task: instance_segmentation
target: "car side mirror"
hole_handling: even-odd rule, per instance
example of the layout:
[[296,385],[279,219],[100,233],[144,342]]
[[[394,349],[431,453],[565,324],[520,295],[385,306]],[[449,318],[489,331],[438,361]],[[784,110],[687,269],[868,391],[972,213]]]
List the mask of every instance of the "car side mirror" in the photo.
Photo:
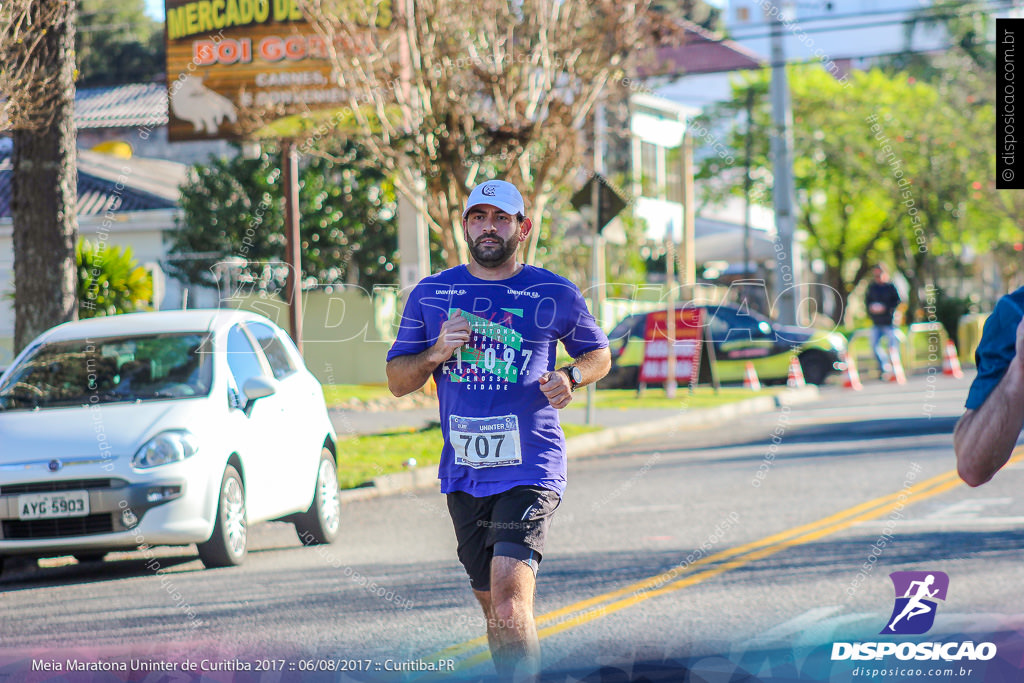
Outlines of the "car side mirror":
[[258,376],[250,378],[246,381],[243,387],[243,393],[246,399],[244,411],[248,417],[256,400],[272,395],[276,392],[276,384],[271,380],[264,376]]

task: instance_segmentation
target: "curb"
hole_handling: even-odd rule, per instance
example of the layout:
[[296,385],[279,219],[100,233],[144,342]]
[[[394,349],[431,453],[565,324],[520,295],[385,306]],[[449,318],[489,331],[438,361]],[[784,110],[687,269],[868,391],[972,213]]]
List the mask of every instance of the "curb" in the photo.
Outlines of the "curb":
[[[674,432],[699,429],[744,415],[771,412],[784,406],[792,406],[813,402],[820,397],[818,386],[808,385],[797,389],[791,389],[773,396],[762,396],[716,407],[681,413],[677,416],[606,429],[598,432],[579,435],[565,440],[569,460],[592,456],[614,446],[642,437]],[[437,464],[403,472],[375,477],[370,486],[340,491],[341,503],[349,503],[431,487],[439,489],[439,482],[437,478]]]

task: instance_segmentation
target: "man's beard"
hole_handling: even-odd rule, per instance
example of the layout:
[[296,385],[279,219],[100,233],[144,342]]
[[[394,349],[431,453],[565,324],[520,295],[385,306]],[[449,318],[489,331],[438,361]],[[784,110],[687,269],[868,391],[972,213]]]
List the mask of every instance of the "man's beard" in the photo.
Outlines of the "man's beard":
[[[478,239],[470,248],[475,261],[484,268],[497,268],[509,260],[517,252],[519,242],[511,238],[507,241],[503,241],[499,236],[486,236]],[[494,239],[496,243],[482,245],[481,242],[485,239]]]

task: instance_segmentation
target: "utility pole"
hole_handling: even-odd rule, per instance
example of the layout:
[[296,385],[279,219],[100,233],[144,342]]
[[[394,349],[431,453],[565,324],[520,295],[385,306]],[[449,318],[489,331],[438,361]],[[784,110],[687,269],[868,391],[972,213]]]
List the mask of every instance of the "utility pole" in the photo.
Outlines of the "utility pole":
[[[604,132],[603,107],[600,100],[596,104],[594,112],[594,150],[593,169],[594,173],[591,204],[594,214],[592,238],[591,290],[592,313],[600,325],[602,317],[602,310],[604,302],[604,276],[605,272],[604,241],[601,231],[601,184],[598,179],[604,170],[603,158]],[[586,386],[586,425],[596,424],[596,391],[595,382]]]
[[665,238],[666,254],[666,287],[667,291],[666,306],[667,310],[666,321],[666,339],[667,347],[665,387],[666,397],[670,399],[675,398],[678,381],[676,371],[676,324],[675,267],[676,251],[675,247],[674,222],[670,221],[667,225]]
[[748,88],[746,98],[746,113],[745,160],[744,187],[744,208],[743,275],[745,279],[750,268],[751,248],[751,199],[750,195],[752,186],[751,165],[753,122],[753,111],[754,93],[753,88]]
[[293,140],[286,139],[282,141],[282,154],[286,248],[286,261],[288,273],[286,285],[286,299],[289,309],[290,334],[299,352],[303,352],[302,335],[302,325],[301,248],[300,225],[298,168],[298,154]]
[[696,276],[695,235],[695,195],[693,165],[693,138],[688,128],[682,139],[682,156],[683,208],[683,230],[682,239],[684,250],[683,257],[680,267],[680,284],[691,286],[691,296],[695,294]]
[[[401,294],[404,298],[421,279],[430,274],[429,249],[429,235],[425,219],[415,206],[413,199],[399,192],[398,199],[398,247],[400,256],[399,277]],[[417,95],[411,86],[413,71],[409,47],[410,42],[408,23],[412,21],[414,16],[414,0],[404,0],[394,5],[403,18],[407,26],[399,34],[400,86],[405,102],[411,102]],[[417,178],[417,189],[425,193],[425,187],[422,178]]]
[[795,239],[795,218],[794,214],[795,192],[792,171],[792,115],[782,31],[783,25],[779,12],[773,17],[767,14],[772,23],[771,43],[772,78],[770,88],[773,123],[772,148],[774,184],[773,198],[775,211],[776,241],[774,246],[776,255],[776,300],[778,308],[777,318],[784,324],[798,324],[798,305],[802,298],[799,291],[801,257],[798,244]]

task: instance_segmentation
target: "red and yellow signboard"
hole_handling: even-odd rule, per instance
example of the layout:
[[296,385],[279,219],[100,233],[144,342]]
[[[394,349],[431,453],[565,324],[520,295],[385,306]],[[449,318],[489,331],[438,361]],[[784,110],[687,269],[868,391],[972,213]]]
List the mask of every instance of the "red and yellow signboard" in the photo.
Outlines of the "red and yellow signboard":
[[[675,353],[676,357],[675,376],[679,383],[697,383],[702,339],[703,308],[682,308],[676,310],[675,331]],[[639,373],[639,383],[664,383],[667,377],[669,341],[667,333],[667,311],[653,311],[647,314],[644,336],[645,344],[644,358]]]
[[[245,131],[247,118],[253,115],[274,117],[320,108],[337,108],[349,101],[348,94],[336,85],[324,40],[304,18],[295,0],[165,0],[169,113],[169,139],[173,141],[240,137]],[[390,9],[386,5],[378,16],[378,24],[390,23]]]

